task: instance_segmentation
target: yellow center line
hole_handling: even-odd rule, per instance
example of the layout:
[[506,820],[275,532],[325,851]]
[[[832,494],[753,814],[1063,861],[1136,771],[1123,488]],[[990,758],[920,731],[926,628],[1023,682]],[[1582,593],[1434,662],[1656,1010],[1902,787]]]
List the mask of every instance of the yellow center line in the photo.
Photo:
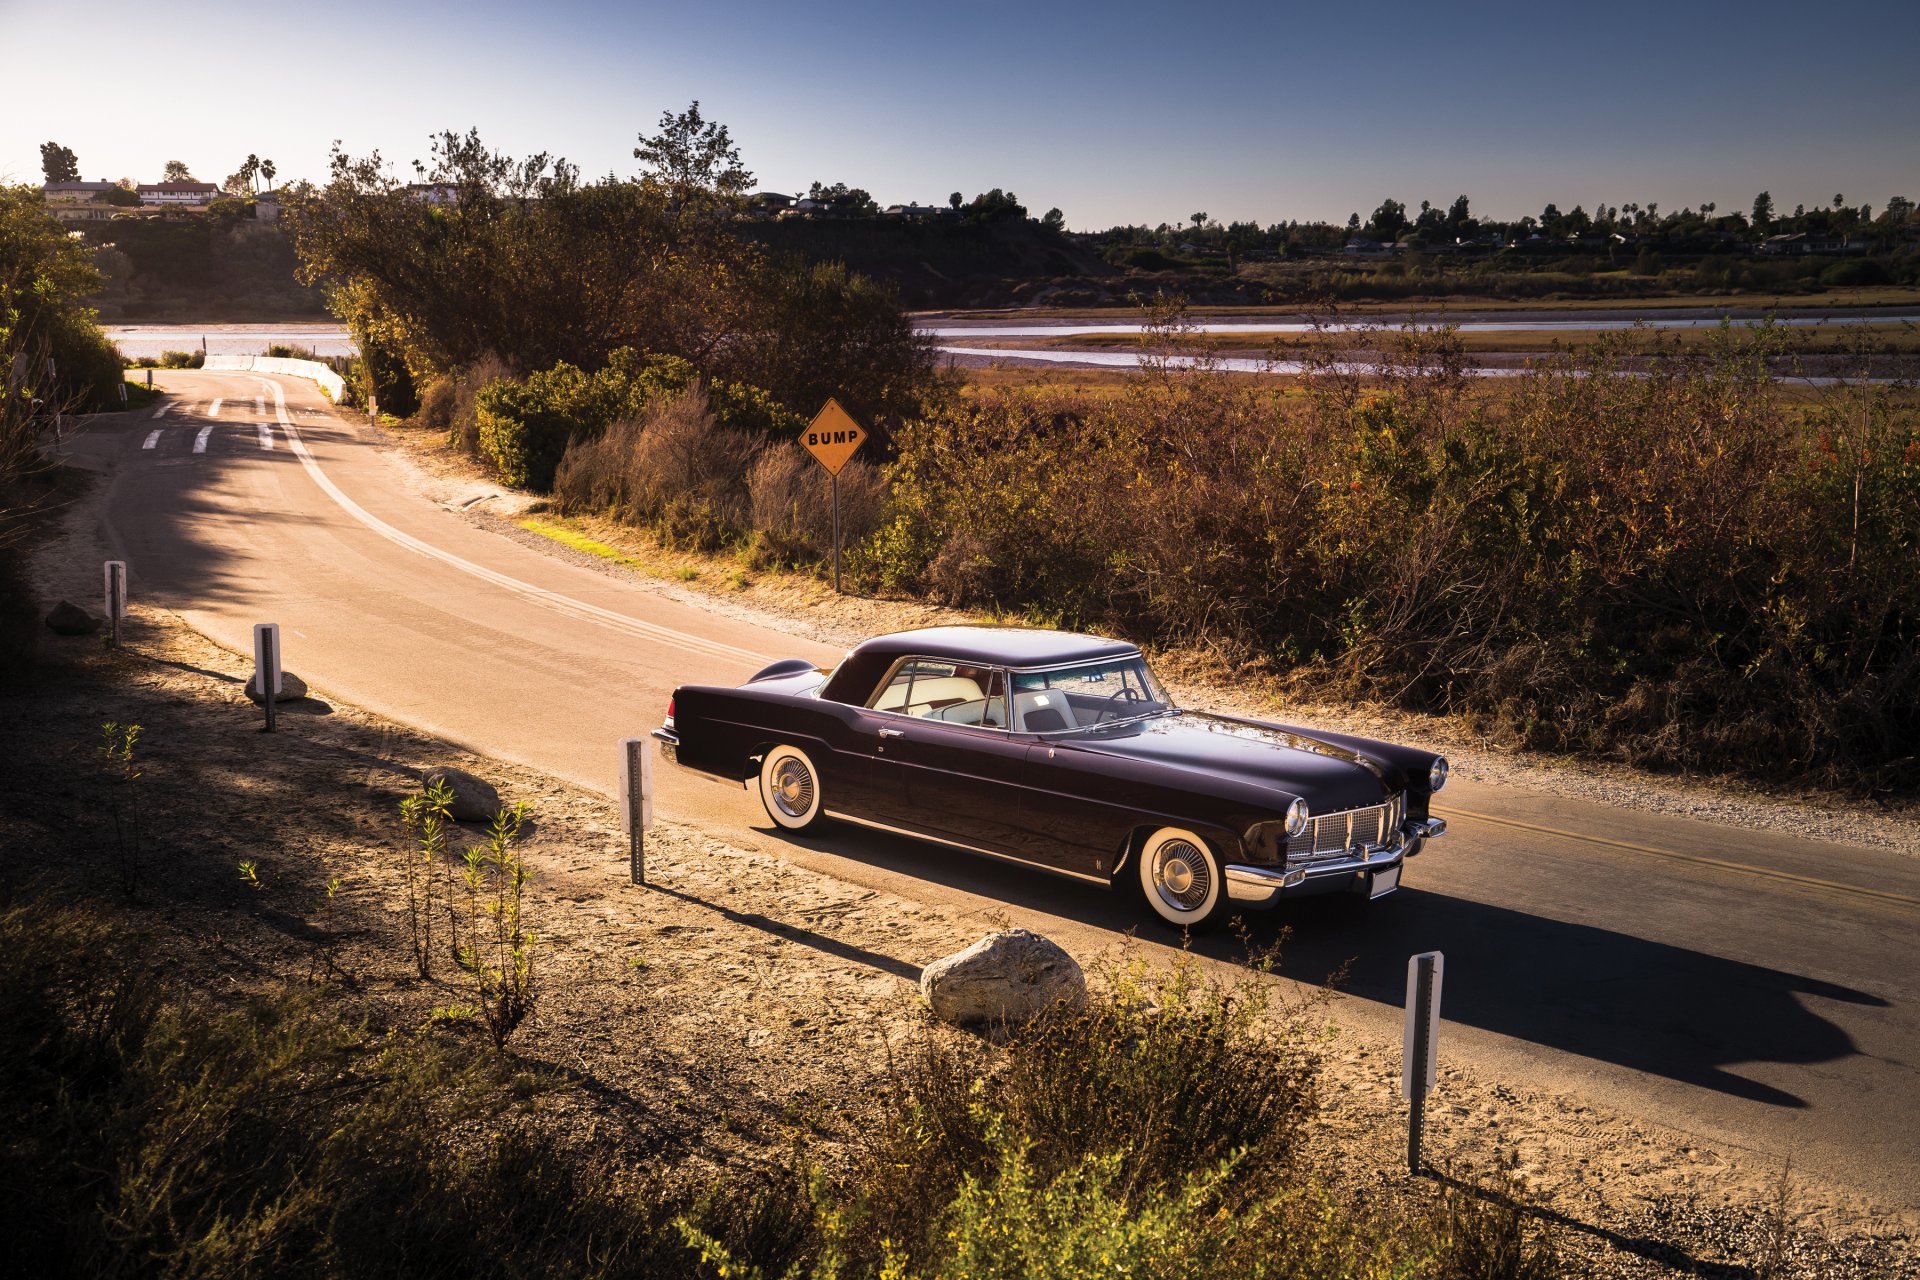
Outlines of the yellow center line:
[[1442,813],[1532,833],[1591,843],[1649,856],[1810,887],[1867,897],[1911,907],[1920,907],[1920,898],[1885,890],[1833,881],[1701,855],[1689,854],[1615,839],[1532,824],[1514,819],[1447,807]]

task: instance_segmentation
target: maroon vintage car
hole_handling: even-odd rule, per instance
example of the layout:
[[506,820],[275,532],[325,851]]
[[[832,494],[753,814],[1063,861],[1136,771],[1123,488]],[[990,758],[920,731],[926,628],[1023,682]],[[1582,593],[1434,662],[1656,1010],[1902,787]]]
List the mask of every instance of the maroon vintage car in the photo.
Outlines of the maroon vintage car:
[[802,831],[829,815],[1104,884],[1134,886],[1157,918],[1178,927],[1204,927],[1234,905],[1268,906],[1285,897],[1337,892],[1377,898],[1397,887],[1404,862],[1446,827],[1427,807],[1448,776],[1446,760],[1428,751],[1344,735],[1179,709],[1170,701],[1135,645],[1086,635],[1012,627],[945,627],[880,636],[858,645],[830,672],[798,659],[774,664],[740,687],[682,686],[675,691],[658,738],[667,759],[725,780],[757,786],[768,816],[783,829]]

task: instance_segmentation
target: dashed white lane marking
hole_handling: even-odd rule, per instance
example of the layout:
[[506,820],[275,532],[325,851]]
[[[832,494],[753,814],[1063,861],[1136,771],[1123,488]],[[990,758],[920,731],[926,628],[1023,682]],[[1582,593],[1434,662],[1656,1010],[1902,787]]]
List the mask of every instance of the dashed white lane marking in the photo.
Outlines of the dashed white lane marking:
[[156,420],[164,417],[169,411],[172,406],[171,402],[164,402],[152,413],[151,418]]
[[365,510],[344,493],[319,466],[289,416],[281,385],[261,379],[274,395],[278,420],[292,450],[314,482],[351,516],[381,536],[401,546],[441,562],[563,614],[603,625],[630,635],[727,660],[764,664],[771,656],[644,621],[546,590],[474,563],[391,526]]
[[155,429],[148,434],[141,448],[150,450],[155,448],[163,433],[161,429]]
[[255,396],[256,413],[264,415],[265,411],[265,402],[263,396]]
[[271,450],[274,446],[274,440],[272,428],[268,423],[261,423],[257,425],[260,446],[264,449]]
[[205,452],[210,434],[213,429],[213,424],[208,424],[201,429],[196,437],[191,452],[198,454]]
[[209,416],[217,418],[219,415],[225,398],[215,398],[211,403],[209,410]]

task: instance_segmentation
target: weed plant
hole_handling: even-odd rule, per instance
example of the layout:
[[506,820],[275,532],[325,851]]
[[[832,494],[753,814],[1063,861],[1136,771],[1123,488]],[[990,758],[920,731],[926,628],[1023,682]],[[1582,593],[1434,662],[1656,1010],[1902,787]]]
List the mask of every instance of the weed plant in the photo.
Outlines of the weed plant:
[[446,864],[453,794],[445,779],[436,779],[423,795],[405,798],[399,806],[404,827],[413,839],[413,846],[402,851],[398,859],[407,900],[409,939],[416,972],[421,979],[432,978],[433,920],[440,909],[451,911],[450,901],[438,901],[437,873]]
[[525,918],[525,892],[529,874],[518,842],[527,811],[524,802],[501,810],[490,825],[486,842],[469,847],[464,854],[465,922],[456,946],[461,966],[472,979],[476,1007],[496,1049],[502,1049],[517,1028],[534,1012],[536,997],[534,958],[540,940]]
[[110,793],[106,805],[114,829],[114,866],[119,886],[124,896],[130,899],[139,891],[142,867],[142,810],[139,783],[144,771],[134,755],[143,726],[108,722],[103,724],[99,756]]

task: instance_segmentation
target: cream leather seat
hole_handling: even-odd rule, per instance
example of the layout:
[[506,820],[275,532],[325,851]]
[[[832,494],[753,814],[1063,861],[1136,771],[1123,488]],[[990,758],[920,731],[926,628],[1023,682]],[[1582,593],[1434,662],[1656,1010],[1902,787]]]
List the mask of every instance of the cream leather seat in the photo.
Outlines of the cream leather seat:
[[[964,677],[938,677],[914,680],[910,686],[902,680],[884,689],[873,705],[876,710],[893,711],[908,715],[925,716],[938,707],[956,703],[982,700],[984,692],[975,680]],[[910,689],[913,700],[911,706],[905,702]]]

